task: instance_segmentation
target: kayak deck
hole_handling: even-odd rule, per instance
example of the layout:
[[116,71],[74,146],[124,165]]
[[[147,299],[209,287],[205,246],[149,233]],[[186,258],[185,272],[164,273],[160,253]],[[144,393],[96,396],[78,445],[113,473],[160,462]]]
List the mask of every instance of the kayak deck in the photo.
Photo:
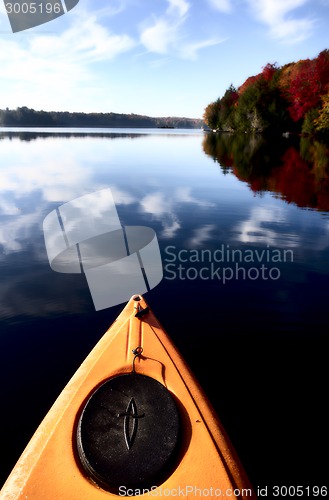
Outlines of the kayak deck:
[[146,498],[152,489],[152,496],[180,496],[184,498],[194,498],[202,496],[220,496],[224,498],[256,498],[245,474],[221,424],[188,367],[141,295],[132,298],[71,379],[41,424],[0,492],[0,499],[65,500],[105,500],[111,497],[139,495]]

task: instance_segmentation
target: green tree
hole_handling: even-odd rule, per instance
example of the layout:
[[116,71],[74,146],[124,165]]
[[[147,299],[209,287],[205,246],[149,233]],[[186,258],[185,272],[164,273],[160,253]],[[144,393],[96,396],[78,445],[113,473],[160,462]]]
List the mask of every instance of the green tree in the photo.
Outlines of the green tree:
[[236,123],[237,129],[242,131],[263,132],[270,130],[281,130],[286,127],[286,124],[289,118],[286,110],[286,106],[278,88],[262,76],[251,83],[239,98],[236,114]]
[[218,100],[209,104],[206,108],[204,112],[203,119],[206,124],[212,129],[217,129],[218,127],[219,114],[220,104],[220,99],[218,99]]
[[239,96],[236,88],[232,85],[226,90],[224,96],[220,100],[218,112],[218,128],[222,130],[229,131],[233,131],[235,127],[235,106],[238,100]]

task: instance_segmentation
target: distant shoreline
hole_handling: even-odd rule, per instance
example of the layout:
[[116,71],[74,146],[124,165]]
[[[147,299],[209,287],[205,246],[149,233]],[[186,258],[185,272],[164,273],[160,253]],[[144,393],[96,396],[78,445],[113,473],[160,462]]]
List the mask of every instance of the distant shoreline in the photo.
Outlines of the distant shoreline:
[[17,125],[13,126],[9,125],[2,125],[0,122],[0,130],[6,129],[11,130],[38,129],[37,130],[41,129],[45,130],[47,129],[51,130],[54,129],[58,130],[65,129],[73,129],[88,130],[92,129],[99,130],[103,130],[107,129],[112,130],[124,130],[128,129],[145,130],[149,129],[154,130],[158,129],[159,131],[174,130],[203,130],[203,127],[167,127],[145,126],[135,126],[131,125],[127,126],[88,126],[81,126],[77,125],[63,126],[53,125],[55,126],[25,125]]
[[26,107],[22,107],[15,110],[5,109],[0,110],[0,127],[7,128],[12,127],[29,128],[27,127],[50,128],[150,128],[173,129],[196,129],[201,128],[205,125],[202,119],[197,119],[181,117],[151,117],[142,115],[130,114],[104,113],[88,113],[52,111],[48,112],[44,111],[38,111]]

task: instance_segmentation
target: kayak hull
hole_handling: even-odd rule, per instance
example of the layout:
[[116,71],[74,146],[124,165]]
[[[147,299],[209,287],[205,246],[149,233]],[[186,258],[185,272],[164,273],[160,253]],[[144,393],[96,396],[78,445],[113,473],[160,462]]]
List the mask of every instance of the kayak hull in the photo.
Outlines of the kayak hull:
[[[67,385],[41,424],[0,492],[0,499],[12,500],[19,498],[38,500],[105,500],[111,497],[140,495],[144,497],[155,496],[180,496],[184,498],[194,498],[202,496],[220,496],[224,498],[256,498],[244,471],[222,426],[190,370],[147,304],[142,296],[134,296],[86,359]],[[97,389],[121,376],[133,374],[151,378],[168,391],[179,409],[181,434],[179,447],[174,462],[161,483],[149,484],[147,488],[136,485],[116,485],[116,489],[108,488],[88,473],[80,456],[77,437],[86,405]],[[122,421],[131,414],[127,412],[122,414]],[[136,410],[134,426],[139,417]]]

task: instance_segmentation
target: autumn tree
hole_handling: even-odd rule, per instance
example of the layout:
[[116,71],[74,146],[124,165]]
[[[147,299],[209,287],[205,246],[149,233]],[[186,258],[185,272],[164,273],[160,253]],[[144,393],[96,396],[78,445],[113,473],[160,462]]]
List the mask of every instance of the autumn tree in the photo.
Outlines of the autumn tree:
[[231,131],[251,131],[255,132],[278,131],[292,131],[313,134],[317,132],[327,130],[328,110],[329,68],[329,50],[325,49],[315,59],[307,59],[285,65],[281,68],[274,64],[267,64],[258,75],[250,76],[237,90],[231,85],[224,95],[206,108],[204,117],[207,124],[212,128]]
[[308,59],[304,61],[299,65],[298,70],[290,83],[289,90],[289,97],[291,102],[289,109],[291,116],[294,121],[298,121],[303,118],[309,110],[315,107],[319,104],[320,97],[317,91],[317,76],[316,65],[314,61]]
[[255,77],[248,79],[239,90],[239,99],[236,114],[236,122],[238,129],[246,131],[263,132],[270,130],[279,130],[286,129],[289,118],[286,109],[286,104],[283,97],[280,92],[277,83],[279,69],[274,65],[268,64],[263,70],[263,72]]
[[319,111],[318,116],[314,121],[315,129],[316,131],[321,133],[325,132],[329,133],[329,92],[328,90],[327,94],[322,97],[322,106],[320,110]]
[[218,99],[218,100],[209,104],[206,108],[204,112],[203,119],[210,129],[217,129],[218,127],[218,117],[220,106],[220,99]]
[[319,54],[317,58],[311,60],[309,59],[299,61],[295,64],[289,65],[287,69],[283,74],[285,78],[281,80],[281,89],[285,94],[289,101],[289,111],[292,119],[296,122],[304,119],[309,111],[320,106],[321,98],[327,91],[329,82],[329,50],[324,50]]

